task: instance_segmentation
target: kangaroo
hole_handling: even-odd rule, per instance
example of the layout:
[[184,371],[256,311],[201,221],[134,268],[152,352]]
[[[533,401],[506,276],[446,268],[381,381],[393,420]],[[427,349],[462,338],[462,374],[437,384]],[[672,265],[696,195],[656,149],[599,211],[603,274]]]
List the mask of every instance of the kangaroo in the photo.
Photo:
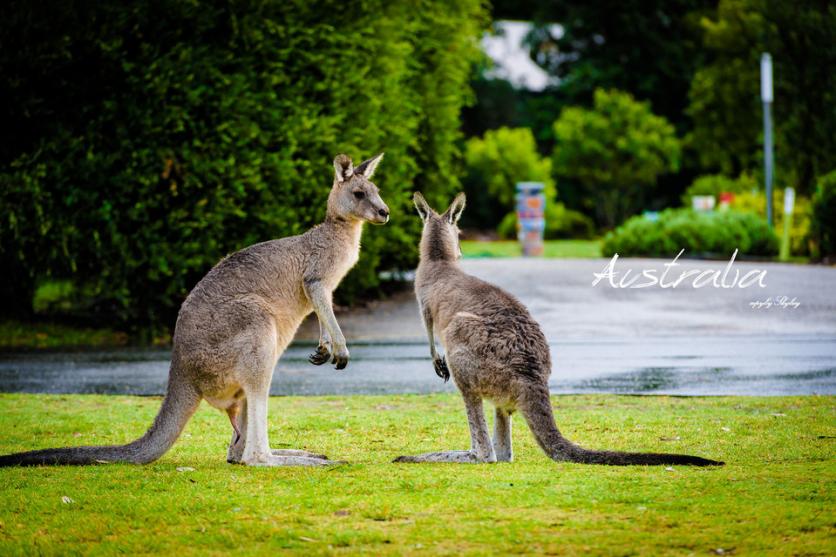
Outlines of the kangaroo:
[[385,224],[389,219],[389,209],[370,180],[382,157],[382,153],[354,167],[348,155],[338,155],[334,161],[335,177],[328,199],[326,220],[303,234],[252,245],[221,260],[193,289],[181,306],[175,328],[167,392],[153,424],[141,438],[127,445],[47,449],[0,456],[0,466],[27,465],[78,465],[115,462],[144,464],[158,459],[171,447],[202,400],[227,413],[234,430],[226,457],[229,462],[256,466],[327,465],[336,463],[321,455],[299,450],[270,450],[267,433],[267,411],[269,390],[275,365],[306,315],[314,310],[320,325],[320,343],[308,360],[317,366],[331,360],[337,369],[345,369],[350,355],[332,308],[332,292],[358,259],[363,222]]
[[[519,408],[541,449],[553,460],[593,464],[622,465],[642,464],[647,465],[678,464],[704,466],[724,463],[688,455],[587,450],[567,440],[557,428],[550,403],[548,380],[551,370],[550,352],[545,336],[524,305],[510,294],[495,286],[463,272],[458,263],[460,256],[457,222],[465,206],[465,194],[459,194],[443,215],[433,211],[420,193],[415,193],[414,202],[423,223],[423,231],[420,243],[420,260],[415,279],[415,289],[421,315],[426,328],[435,372],[446,381],[452,376],[464,400],[471,436],[471,449],[398,457],[394,462],[443,462],[472,463],[512,461],[511,416]],[[491,440],[483,412],[484,397],[495,404],[495,430]],[[436,331],[447,356],[438,355],[434,339]]]

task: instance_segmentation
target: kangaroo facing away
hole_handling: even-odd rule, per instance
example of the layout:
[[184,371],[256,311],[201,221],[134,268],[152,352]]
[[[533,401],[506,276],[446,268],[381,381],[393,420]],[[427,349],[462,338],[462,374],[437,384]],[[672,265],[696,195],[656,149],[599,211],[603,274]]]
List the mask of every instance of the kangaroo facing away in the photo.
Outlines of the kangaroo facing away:
[[[420,193],[415,193],[414,202],[424,224],[420,247],[420,260],[415,279],[416,295],[429,340],[430,350],[436,373],[446,381],[451,374],[464,399],[471,435],[471,449],[398,457],[394,462],[445,462],[474,463],[512,460],[511,415],[519,408],[541,449],[554,460],[607,465],[651,465],[674,464],[705,466],[724,463],[688,455],[587,450],[567,440],[556,427],[549,396],[548,381],[551,370],[550,351],[544,334],[522,303],[502,289],[463,272],[457,262],[460,256],[457,222],[464,208],[466,198],[460,193],[443,215],[433,211]],[[490,438],[483,411],[483,398],[492,401],[496,408],[494,436]],[[447,357],[437,354],[433,333],[438,332]]]
[[269,390],[275,365],[306,315],[313,310],[319,319],[320,339],[316,352],[309,357],[312,364],[321,365],[331,359],[338,370],[346,367],[350,354],[332,308],[332,292],[358,259],[363,222],[386,224],[390,212],[370,179],[382,157],[382,153],[354,168],[348,155],[338,155],[334,161],[336,176],[328,198],[326,221],[301,235],[254,244],[223,259],[195,286],[182,305],[176,322],[167,392],[159,412],[149,430],[139,439],[126,445],[48,449],[0,456],[0,466],[52,464],[78,465],[115,462],[148,463],[160,458],[173,444],[202,400],[228,413],[234,431],[227,455],[228,462],[264,466],[334,464],[323,456],[299,450],[270,450],[267,434],[267,410]]

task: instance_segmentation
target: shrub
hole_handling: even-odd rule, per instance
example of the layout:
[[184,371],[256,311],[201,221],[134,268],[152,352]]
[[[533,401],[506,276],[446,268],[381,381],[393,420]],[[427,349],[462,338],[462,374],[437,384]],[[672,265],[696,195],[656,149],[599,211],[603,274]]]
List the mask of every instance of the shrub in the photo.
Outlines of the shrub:
[[648,103],[636,101],[630,94],[615,90],[609,91],[595,90],[593,109],[570,107],[563,110],[554,127],[556,141],[553,154],[553,171],[559,184],[564,180],[578,184],[584,191],[586,198],[586,208],[595,213],[598,223],[608,227],[615,226],[640,208],[644,188],[654,185],[658,176],[679,168],[680,146],[673,125],[664,118],[653,114]]
[[757,184],[749,175],[742,175],[737,179],[733,179],[723,175],[704,175],[695,179],[693,183],[688,187],[682,197],[682,205],[688,208],[692,207],[692,198],[697,195],[704,196],[711,195],[719,204],[719,194],[726,192],[737,194],[746,192],[750,192],[757,189]]
[[[812,222],[812,205],[809,198],[800,195],[796,195],[790,233],[790,245],[791,253],[797,255],[807,255],[811,254]],[[743,191],[745,192],[736,194],[730,206],[732,210],[756,215],[763,219],[766,219],[766,197],[764,192],[756,191]],[[784,223],[784,190],[775,189],[773,193],[773,209],[774,227],[778,235],[782,234]]]
[[836,256],[836,169],[819,178],[816,191],[813,198],[813,229],[818,241],[821,256],[829,259]]
[[34,285],[41,276],[70,280],[92,296],[88,310],[93,317],[137,328],[170,328],[183,297],[220,257],[247,244],[301,232],[322,219],[333,172],[330,162],[338,151],[357,158],[385,150],[387,156],[375,178],[392,212],[391,225],[366,231],[360,262],[338,291],[343,300],[377,289],[379,268],[407,268],[415,263],[419,224],[411,209],[408,191],[417,188],[433,201],[448,200],[458,189],[456,166],[460,107],[470,98],[467,84],[485,9],[478,0],[450,4],[432,0],[418,11],[408,2],[371,1],[349,7],[334,1],[234,3],[217,0],[200,3],[165,1],[153,3],[53,4],[21,3],[0,21],[0,34],[17,46],[0,52],[0,97],[5,99],[0,111],[0,265],[5,271],[0,301],[5,308],[30,309]]
[[778,250],[778,238],[763,219],[753,214],[733,211],[698,212],[686,208],[666,210],[659,214],[658,219],[652,220],[644,216],[636,216],[628,219],[622,226],[606,235],[602,248],[603,255],[610,257],[616,253],[622,256],[639,256],[672,257],[682,249],[692,256],[696,254],[730,256],[736,248],[740,254],[763,256],[776,255]]
[[515,208],[516,183],[523,181],[543,182],[547,205],[555,203],[557,193],[551,175],[551,163],[549,159],[541,157],[531,130],[527,128],[503,128],[488,130],[482,138],[476,137],[468,140],[465,147],[466,176],[465,181],[465,190],[468,195],[469,210],[464,213],[463,226],[469,226],[483,228],[496,226],[507,213]]

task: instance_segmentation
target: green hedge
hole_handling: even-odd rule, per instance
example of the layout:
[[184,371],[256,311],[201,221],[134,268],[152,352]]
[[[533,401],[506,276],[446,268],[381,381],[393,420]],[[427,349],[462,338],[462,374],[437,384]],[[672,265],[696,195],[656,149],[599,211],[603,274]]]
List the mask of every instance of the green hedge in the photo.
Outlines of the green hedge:
[[813,198],[813,229],[818,241],[821,256],[830,260],[836,258],[836,169],[822,176],[818,180],[816,191]]
[[420,189],[438,207],[458,189],[459,108],[470,99],[467,84],[486,10],[479,0],[451,3],[429,0],[418,10],[409,1],[373,1],[348,5],[338,1],[187,2],[170,1],[105,3],[12,3],[0,9],[0,31],[7,46],[0,53],[2,135],[0,145],[0,265],[5,271],[0,301],[8,311],[29,311],[36,282],[47,277],[71,280],[85,296],[84,314],[139,330],[173,327],[176,310],[191,287],[225,254],[258,241],[299,233],[321,220],[333,173],[331,161],[338,151],[360,158],[385,150],[386,156],[375,177],[392,212],[391,225],[367,230],[361,260],[339,291],[343,301],[378,289],[378,270],[414,265],[419,224],[410,207],[409,192]]
[[732,211],[696,212],[690,209],[669,209],[660,213],[656,221],[642,216],[632,217],[617,229],[607,234],[602,247],[603,256],[610,257],[616,253],[622,256],[674,257],[682,248],[690,255],[708,254],[728,257],[737,249],[741,255],[775,256],[778,251],[778,240],[773,230],[769,228],[765,220],[753,214]]
[[742,175],[736,179],[730,178],[724,175],[703,175],[696,178],[693,182],[686,190],[681,198],[683,206],[688,207],[692,207],[692,198],[699,195],[704,196],[709,195],[714,197],[719,207],[719,198],[720,194],[725,192],[734,194],[747,193],[757,190],[757,185],[753,178],[747,175]]

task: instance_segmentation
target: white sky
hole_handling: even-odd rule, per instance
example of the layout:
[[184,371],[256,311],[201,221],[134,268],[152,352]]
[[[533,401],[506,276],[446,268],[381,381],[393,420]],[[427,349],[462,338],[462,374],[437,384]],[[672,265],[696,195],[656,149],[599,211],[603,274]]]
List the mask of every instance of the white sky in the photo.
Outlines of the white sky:
[[[516,87],[536,91],[540,91],[555,81],[530,59],[527,48],[522,45],[523,40],[532,26],[531,22],[501,20],[494,23],[495,34],[486,33],[481,42],[482,49],[494,62],[495,66],[487,75],[506,79]],[[558,36],[562,28],[556,24],[553,30]]]

